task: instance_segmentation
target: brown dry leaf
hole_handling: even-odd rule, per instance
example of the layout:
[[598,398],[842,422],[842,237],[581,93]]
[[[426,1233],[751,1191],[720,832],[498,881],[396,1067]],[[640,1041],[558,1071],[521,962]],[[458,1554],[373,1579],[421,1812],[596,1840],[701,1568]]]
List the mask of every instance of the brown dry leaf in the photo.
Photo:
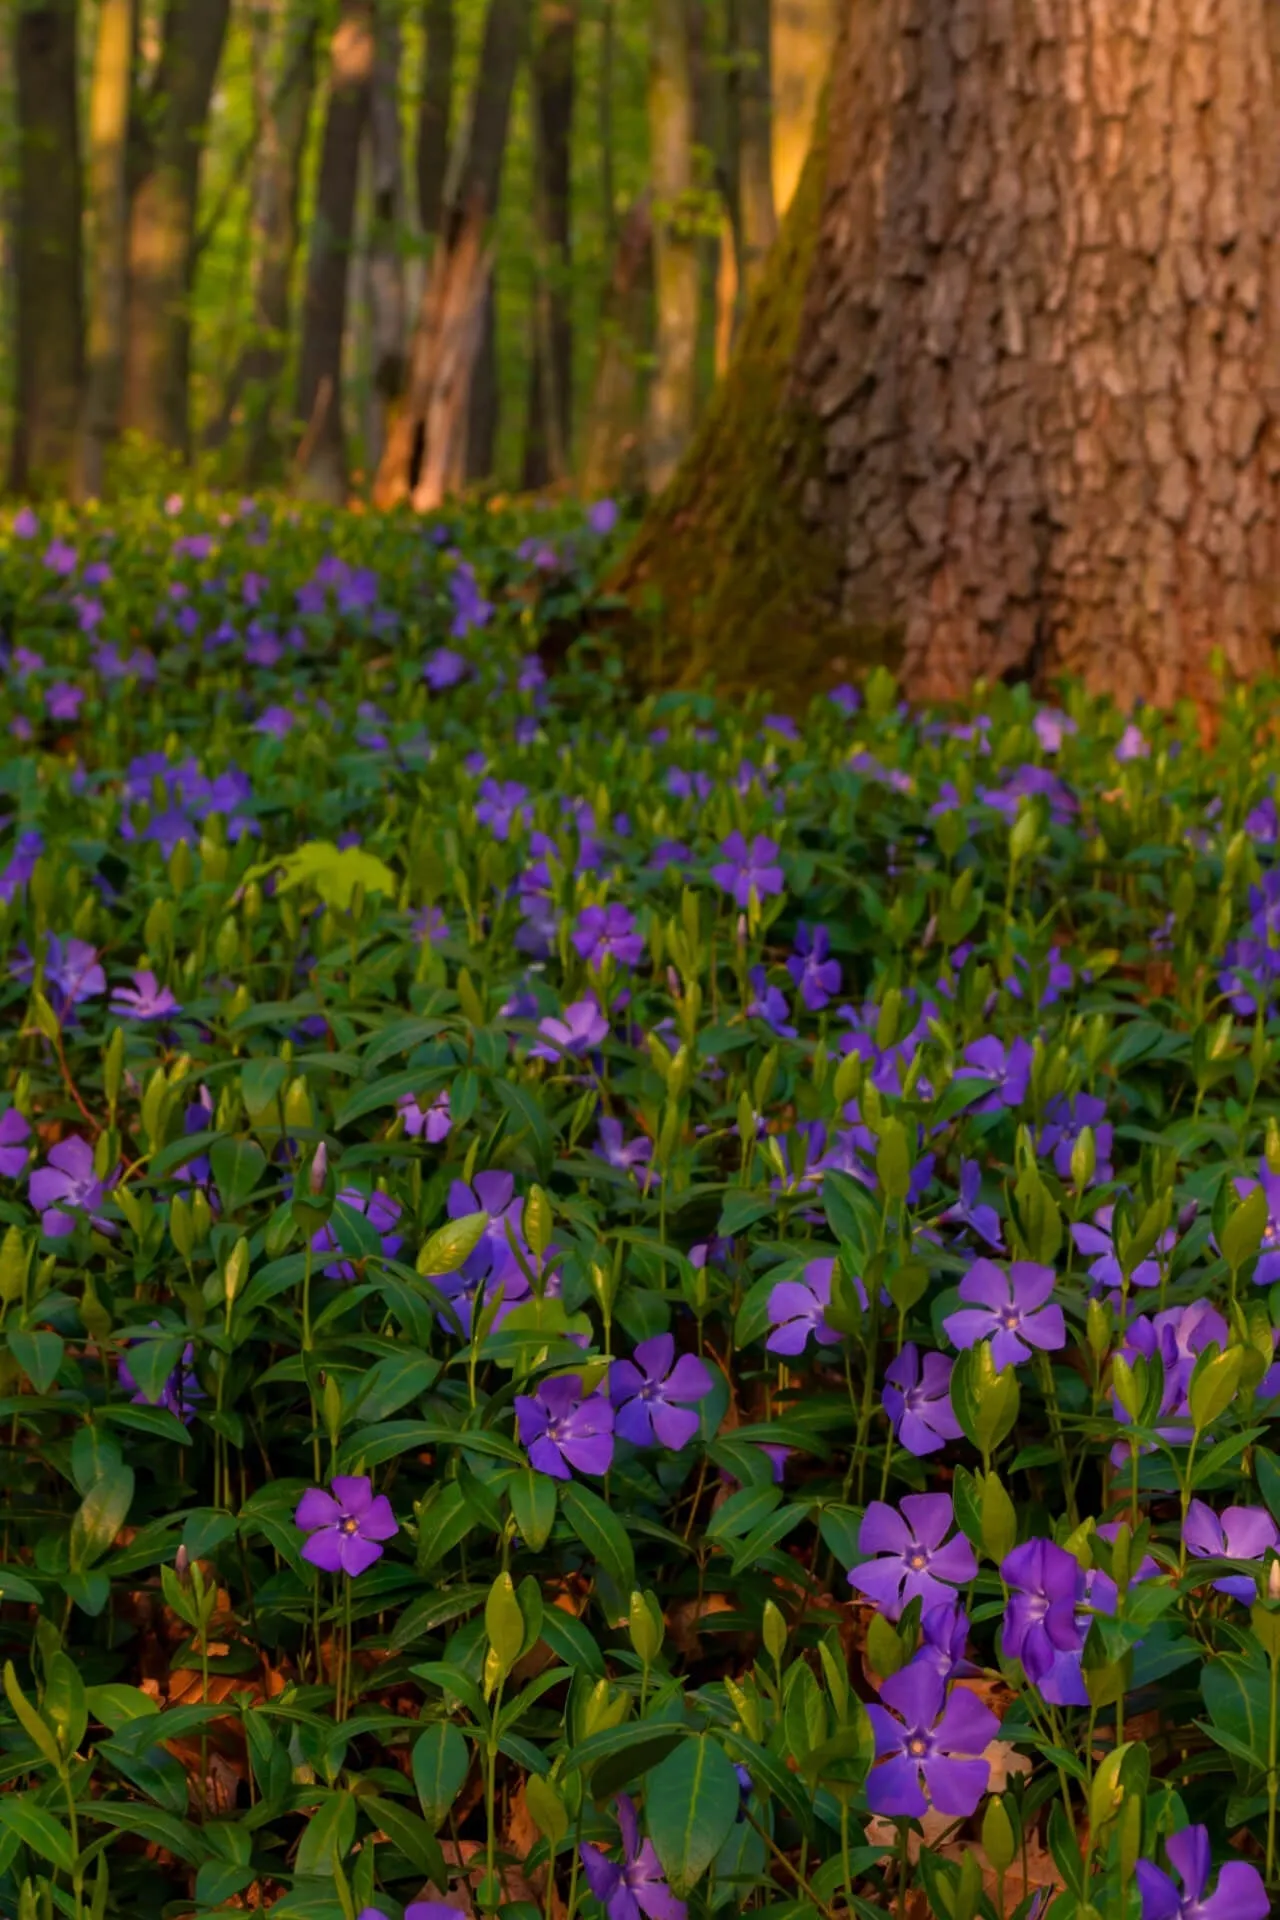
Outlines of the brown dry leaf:
[[668,1609],[665,1617],[669,1637],[675,1649],[683,1658],[692,1660],[700,1657],[702,1650],[701,1642],[697,1629],[700,1621],[713,1615],[735,1611],[730,1597],[722,1593],[712,1593],[697,1599],[680,1602]]

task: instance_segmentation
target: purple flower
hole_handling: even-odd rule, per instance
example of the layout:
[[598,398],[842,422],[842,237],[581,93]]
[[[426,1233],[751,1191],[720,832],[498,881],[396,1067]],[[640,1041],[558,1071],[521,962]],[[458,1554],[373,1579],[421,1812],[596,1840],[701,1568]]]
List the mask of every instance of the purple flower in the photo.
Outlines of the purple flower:
[[1128,723],[1115,749],[1115,759],[1122,764],[1149,757],[1151,751],[1150,744],[1135,723]]
[[451,1186],[447,1204],[448,1218],[456,1219],[483,1212],[490,1216],[479,1241],[459,1271],[439,1278],[437,1286],[450,1302],[465,1333],[469,1336],[477,1301],[501,1287],[504,1299],[493,1326],[499,1327],[514,1305],[529,1294],[529,1285],[511,1244],[512,1238],[527,1264],[533,1265],[521,1231],[522,1203],[513,1197],[514,1183],[511,1174],[489,1169],[476,1175],[471,1186],[458,1179]]
[[1068,715],[1056,708],[1041,708],[1035,715],[1032,724],[1038,742],[1045,753],[1055,753],[1060,750],[1066,737],[1078,733],[1077,723]]
[[958,1199],[938,1216],[939,1223],[966,1225],[998,1253],[1004,1251],[999,1217],[994,1207],[980,1202],[981,1166],[976,1159],[961,1162]]
[[[337,1195],[338,1206],[365,1217],[378,1234],[383,1258],[394,1259],[403,1245],[403,1236],[392,1231],[402,1212],[401,1203],[389,1195],[377,1190],[366,1196],[355,1188],[344,1188]],[[311,1241],[312,1251],[323,1254],[338,1252],[341,1245],[330,1220],[316,1232]],[[356,1277],[355,1267],[349,1260],[341,1259],[324,1266],[325,1276],[353,1281]]]
[[619,1170],[633,1175],[648,1169],[652,1154],[652,1142],[642,1134],[625,1143],[622,1122],[614,1117],[602,1114],[599,1124],[599,1137],[595,1152],[610,1165]]
[[788,971],[798,987],[805,1007],[812,1012],[821,1011],[841,989],[842,979],[839,962],[829,956],[829,936],[826,927],[820,924],[810,929],[804,921],[797,926],[794,954],[786,961]]
[[922,1368],[917,1346],[908,1342],[886,1370],[882,1401],[896,1439],[913,1456],[922,1457],[963,1436],[949,1398],[952,1361],[935,1352],[925,1353]]
[[1268,795],[1247,815],[1244,824],[1246,832],[1259,844],[1274,846],[1280,839],[1280,815],[1274,797]]
[[620,1795],[615,1806],[622,1836],[623,1858],[620,1863],[611,1862],[595,1843],[581,1843],[579,1851],[586,1880],[593,1895],[604,1907],[608,1920],[639,1920],[643,1914],[650,1920],[684,1920],[687,1906],[670,1892],[652,1841],[640,1842],[635,1806],[627,1795]]
[[519,782],[511,781],[502,782],[489,777],[481,782],[475,810],[477,822],[488,827],[495,838],[503,842],[509,838],[514,825],[527,822],[529,816],[528,789]]
[[112,1012],[141,1021],[161,1020],[181,1013],[182,1009],[169,987],[160,985],[155,975],[151,970],[141,969],[134,972],[134,986],[130,988],[118,986],[112,990],[110,1005]]
[[[1280,1546],[1280,1532],[1266,1509],[1241,1506],[1228,1507],[1220,1516],[1203,1501],[1194,1497],[1189,1504],[1182,1540],[1194,1557],[1261,1561],[1267,1552]],[[1214,1589],[1247,1603],[1257,1599],[1257,1583],[1251,1576],[1239,1574],[1225,1576],[1212,1582]]]
[[699,1416],[687,1403],[699,1401],[712,1391],[712,1378],[704,1361],[685,1353],[676,1358],[674,1336],[665,1332],[638,1344],[631,1359],[612,1362],[609,1377],[609,1397],[616,1410],[614,1428],[616,1436],[642,1448],[657,1444],[673,1452],[681,1450],[698,1430]]
[[920,1597],[924,1610],[950,1603],[956,1598],[949,1590],[977,1576],[977,1562],[971,1544],[961,1532],[947,1536],[955,1522],[951,1496],[939,1493],[903,1496],[900,1511],[878,1499],[867,1507],[859,1532],[859,1552],[880,1556],[860,1563],[848,1575],[850,1585],[867,1596],[885,1617],[895,1621],[914,1598]]
[[443,691],[458,684],[470,675],[470,667],[466,658],[455,650],[447,647],[439,647],[426,657],[422,677],[433,691]]
[[991,1091],[973,1106],[972,1112],[983,1113],[1015,1108],[1022,1104],[1027,1094],[1033,1055],[1031,1044],[1019,1035],[1006,1047],[997,1037],[988,1036],[971,1043],[965,1050],[962,1064],[956,1071],[956,1079],[975,1078],[991,1082]]
[[958,1292],[966,1307],[944,1318],[943,1325],[948,1337],[961,1349],[969,1349],[982,1340],[991,1339],[993,1363],[999,1371],[1029,1359],[1032,1347],[1047,1351],[1058,1350],[1067,1343],[1062,1308],[1048,1304],[1056,1280],[1053,1269],[1028,1262],[1013,1262],[1007,1272],[988,1259],[977,1259],[961,1281]]
[[[825,1310],[830,1304],[834,1258],[823,1258],[807,1262],[801,1280],[783,1280],[773,1287],[768,1299],[768,1317],[774,1330],[766,1342],[767,1350],[789,1356],[800,1355],[812,1333],[819,1345],[837,1344],[843,1336],[826,1320]],[[854,1287],[864,1309],[867,1304],[862,1282],[855,1278]]]
[[449,939],[449,927],[442,911],[438,906],[428,905],[417,914],[412,923],[412,931],[417,939],[438,943]]
[[106,1234],[114,1234],[115,1229],[95,1212],[103,1203],[108,1185],[95,1174],[93,1150],[82,1137],[72,1136],[51,1148],[47,1165],[34,1170],[29,1177],[28,1192],[31,1205],[42,1214],[42,1231],[50,1238],[66,1237],[75,1230],[75,1214],[88,1214],[95,1228]]
[[0,900],[7,904],[12,900],[16,892],[30,881],[43,846],[43,836],[35,829],[17,835],[11,858],[0,876]]
[[46,690],[45,699],[46,710],[50,719],[57,721],[74,721],[78,719],[84,696],[83,689],[71,683],[59,682],[53,684]]
[[[106,980],[95,949],[86,942],[76,938],[69,939],[64,947],[60,938],[51,932],[47,934],[44,973],[44,992],[60,1021],[79,1003],[106,990]],[[11,969],[14,979],[25,982],[34,979],[35,967],[29,952],[23,949]]]
[[1072,1097],[1058,1095],[1048,1103],[1037,1150],[1041,1154],[1052,1154],[1055,1171],[1064,1182],[1071,1178],[1071,1160],[1074,1147],[1085,1127],[1092,1128],[1096,1152],[1095,1181],[1110,1181],[1113,1171],[1110,1158],[1113,1144],[1113,1126],[1106,1119],[1106,1102],[1097,1096],[1080,1093]]
[[538,1471],[560,1480],[570,1480],[572,1471],[603,1476],[612,1464],[614,1445],[614,1411],[609,1401],[599,1391],[583,1397],[581,1376],[571,1375],[543,1380],[533,1396],[517,1395],[515,1399],[519,1440],[526,1447],[531,1465]]
[[34,538],[39,530],[39,521],[33,509],[25,505],[16,512],[11,523],[11,532],[15,538],[26,540]]
[[1013,1549],[1001,1564],[1001,1578],[1011,1591],[1002,1628],[1001,1649],[1005,1658],[1020,1659],[1029,1682],[1035,1686],[1048,1674],[1058,1653],[1078,1652],[1083,1646],[1087,1630],[1076,1614],[1084,1595],[1084,1575],[1073,1555],[1046,1538],[1034,1538]]
[[616,502],[609,497],[592,503],[588,508],[586,517],[588,526],[593,533],[605,537],[612,532],[618,521],[619,511]]
[[1165,1844],[1169,1859],[1182,1883],[1181,1893],[1171,1876],[1147,1860],[1138,1860],[1135,1870],[1141,1901],[1141,1920],[1266,1920],[1272,1908],[1261,1874],[1253,1864],[1236,1860],[1222,1866],[1214,1894],[1206,1895],[1211,1859],[1207,1827],[1196,1824],[1168,1837]]
[[436,1144],[447,1137],[451,1127],[450,1096],[448,1088],[441,1090],[423,1106],[413,1094],[407,1093],[400,1096],[396,1103],[398,1112],[403,1116],[406,1135],[411,1138],[423,1138],[427,1143]]
[[634,916],[624,904],[617,903],[607,906],[594,905],[584,909],[571,936],[571,942],[578,955],[591,965],[599,966],[608,955],[623,965],[636,966],[642,961],[645,949],[644,937],[636,932]]
[[[1114,1207],[1110,1204],[1099,1209],[1092,1222],[1077,1222],[1071,1226],[1072,1239],[1080,1252],[1093,1258],[1088,1270],[1097,1288],[1121,1289],[1123,1274],[1114,1243],[1113,1229]],[[1158,1258],[1149,1257],[1136,1266],[1130,1276],[1130,1284],[1141,1289],[1160,1285],[1161,1272]],[[1154,1248],[1154,1254],[1168,1253],[1175,1244],[1176,1235],[1171,1227],[1161,1235]]]
[[1272,1173],[1264,1158],[1259,1164],[1259,1179],[1239,1178],[1233,1182],[1238,1196],[1243,1199],[1261,1185],[1267,1199],[1267,1217],[1262,1236],[1262,1250],[1258,1257],[1253,1277],[1255,1285],[1270,1286],[1280,1279],[1280,1176]]
[[872,1704],[868,1709],[874,1731],[877,1763],[866,1779],[867,1804],[872,1812],[894,1818],[923,1816],[930,1806],[951,1817],[971,1816],[989,1783],[990,1766],[981,1755],[1000,1730],[998,1717],[962,1685],[949,1690],[932,1659],[915,1659],[883,1683],[879,1691],[885,1706]]
[[783,871],[778,863],[778,848],[776,842],[764,835],[756,835],[749,846],[741,832],[734,830],[720,846],[721,860],[710,869],[710,877],[724,891],[728,893],[739,907],[748,908],[753,890],[758,900],[783,893]]
[[[195,1403],[207,1397],[199,1384],[194,1367],[194,1345],[189,1341],[184,1347],[178,1364],[167,1378],[156,1401],[152,1401],[140,1388],[125,1358],[121,1356],[117,1363],[117,1376],[120,1387],[131,1396],[132,1403],[139,1405],[158,1405],[166,1409],[186,1425],[191,1425],[195,1417]],[[159,1330],[159,1323],[151,1322],[151,1326]]]
[[1202,1300],[1159,1312],[1153,1317],[1137,1316],[1128,1325],[1121,1351],[1130,1364],[1140,1355],[1150,1360],[1159,1354],[1164,1370],[1166,1398],[1176,1405],[1183,1402],[1198,1355],[1211,1342],[1225,1351],[1230,1338],[1226,1319],[1211,1302]]
[[796,1026],[786,1023],[789,1010],[785,996],[779,988],[768,985],[765,967],[756,965],[750,970],[749,981],[755,995],[746,1010],[749,1016],[760,1019],[781,1037],[791,1038],[797,1036]]
[[0,1177],[18,1178],[26,1168],[31,1127],[18,1109],[10,1107],[0,1117]]
[[574,1056],[587,1052],[599,1046],[609,1033],[609,1023],[593,995],[565,1006],[563,1020],[548,1016],[539,1021],[539,1031],[547,1038],[544,1043],[535,1044],[530,1050],[530,1057],[558,1061],[565,1055]]
[[297,723],[297,717],[290,708],[277,704],[268,706],[254,723],[253,731],[272,738],[283,739]]
[[385,1495],[373,1495],[370,1477],[334,1475],[330,1482],[332,1493],[315,1487],[304,1492],[295,1514],[295,1525],[309,1536],[302,1549],[302,1557],[323,1571],[357,1577],[382,1558],[383,1544],[399,1531],[389,1500]]

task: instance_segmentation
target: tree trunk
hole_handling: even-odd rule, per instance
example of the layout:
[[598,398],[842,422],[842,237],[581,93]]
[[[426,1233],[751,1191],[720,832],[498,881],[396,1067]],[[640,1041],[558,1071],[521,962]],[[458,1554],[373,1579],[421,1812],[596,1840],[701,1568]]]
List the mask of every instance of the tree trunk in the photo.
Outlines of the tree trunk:
[[280,451],[277,400],[288,348],[293,277],[299,238],[299,201],[302,165],[315,90],[317,23],[314,0],[292,0],[286,18],[275,79],[265,32],[256,36],[254,78],[259,132],[251,215],[254,238],[251,334],[231,383],[229,413],[243,403],[246,419],[244,472],[247,485],[260,484],[277,472]]
[[841,0],[773,0],[770,43],[772,184],[776,218],[782,218],[791,203],[812,141],[822,90],[829,76],[837,34]]
[[343,415],[342,372],[360,149],[369,109],[375,52],[373,0],[343,0],[330,47],[330,87],[320,161],[315,214],[308,261],[299,370],[297,414],[301,435],[295,466],[298,486],[305,495],[339,505],[346,499],[347,455]]
[[89,181],[92,211],[92,295],[88,328],[86,381],[76,489],[81,500],[102,496],[107,453],[117,433],[123,374],[128,233],[127,152],[133,57],[133,0],[101,0],[89,105]]
[[770,0],[736,0],[736,39],[734,67],[736,106],[736,157],[735,178],[739,243],[739,278],[741,291],[748,299],[758,285],[777,232],[771,165]]
[[445,491],[458,491],[464,484],[485,481],[495,473],[500,402],[497,338],[496,292],[492,268],[489,274],[467,408],[465,451],[461,467],[451,466]]
[[456,42],[453,0],[424,0],[423,15],[426,49],[417,128],[416,173],[419,219],[424,235],[433,237],[440,232],[449,149]]
[[571,248],[571,145],[574,104],[578,0],[541,0],[540,38],[532,66],[537,253],[524,480],[527,489],[563,480],[568,471],[572,418],[572,322],[570,302]]
[[189,387],[191,336],[191,298],[195,264],[195,219],[205,126],[229,19],[230,0],[167,0],[160,57],[145,99],[138,103],[130,136],[131,194],[123,404],[123,426],[184,458],[190,451]]
[[399,104],[401,37],[397,0],[379,0],[376,54],[373,74],[370,125],[370,160],[372,197],[369,269],[373,355],[373,387],[384,411],[394,403],[402,390],[405,368],[406,322],[404,265],[400,247],[400,231],[404,216],[404,197]]
[[17,18],[16,69],[20,171],[17,243],[16,411],[10,482],[17,491],[65,492],[72,478],[82,397],[81,191],[77,101],[76,0],[54,0],[53,4],[23,7]]
[[453,148],[446,182],[441,233],[424,285],[413,337],[406,398],[389,430],[375,489],[376,504],[387,508],[409,497],[420,512],[435,508],[467,461],[469,403],[476,360],[484,341],[492,257],[486,234],[497,205],[515,81],[526,42],[530,0],[489,0],[476,79],[467,122]]
[[650,70],[648,104],[653,194],[653,239],[656,306],[655,366],[649,394],[645,477],[651,490],[658,493],[673,475],[693,429],[696,400],[696,363],[699,311],[699,263],[696,239],[690,231],[688,201],[693,185],[694,98],[686,0],[653,0],[650,28]]
[[652,226],[648,196],[635,203],[623,224],[602,311],[597,362],[583,440],[580,485],[586,499],[603,498],[623,489],[638,490],[642,480],[639,386],[639,362],[644,349],[650,302],[652,251]]
[[[734,369],[715,423],[641,536],[625,578],[656,580],[704,666],[732,647],[731,668],[768,663],[781,620],[812,623],[809,661],[788,650],[791,685],[822,663],[843,675],[852,656],[896,655],[908,690],[927,698],[961,694],[979,678],[1073,674],[1124,702],[1214,698],[1216,653],[1241,678],[1272,666],[1280,571],[1280,157],[1263,0],[1071,1],[1065,8],[972,0],[958,12],[922,0],[851,6],[836,64],[821,219],[797,203],[812,244],[789,247],[790,284],[769,274],[751,326],[769,306],[793,319],[758,345],[760,366]],[[791,593],[768,593],[756,562],[770,529],[790,555]],[[766,366],[782,431],[757,417]]]

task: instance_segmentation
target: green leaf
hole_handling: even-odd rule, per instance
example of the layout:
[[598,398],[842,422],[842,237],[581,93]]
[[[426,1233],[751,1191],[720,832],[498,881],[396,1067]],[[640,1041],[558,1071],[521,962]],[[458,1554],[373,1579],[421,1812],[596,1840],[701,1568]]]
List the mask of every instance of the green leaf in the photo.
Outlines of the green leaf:
[[364,1379],[360,1396],[353,1410],[364,1421],[371,1424],[380,1422],[430,1390],[441,1372],[440,1363],[421,1352],[408,1351],[403,1353],[388,1354],[371,1369]]
[[397,878],[381,859],[357,847],[340,848],[325,840],[309,841],[283,859],[273,859],[248,868],[242,878],[242,886],[273,873],[278,874],[275,891],[278,896],[303,885],[311,887],[326,904],[344,912],[350,908],[357,886],[366,894],[396,894]]
[[488,1641],[504,1674],[509,1671],[519,1657],[524,1637],[524,1619],[511,1575],[505,1572],[496,1576],[485,1605],[485,1624]]
[[122,1464],[104,1475],[88,1492],[72,1520],[70,1536],[70,1566],[75,1573],[86,1570],[109,1549],[127,1518],[133,1497],[135,1477],[132,1468]]
[[508,1487],[512,1513],[522,1539],[532,1552],[541,1552],[550,1536],[556,1517],[558,1502],[558,1487],[555,1481],[526,1466],[511,1477]]
[[1258,1184],[1229,1214],[1221,1231],[1220,1242],[1223,1254],[1230,1268],[1236,1272],[1259,1251],[1269,1216],[1269,1205],[1266,1190]]
[[219,1198],[228,1213],[236,1213],[252,1195],[266,1167],[266,1154],[254,1140],[222,1137],[212,1146],[209,1159]]
[[61,1764],[62,1756],[54,1730],[22,1689],[12,1662],[7,1660],[4,1669],[4,1690],[20,1724],[38,1750],[55,1769]]
[[1256,1642],[1251,1642],[1247,1652],[1227,1653],[1205,1663],[1201,1675],[1201,1691],[1216,1738],[1263,1770],[1267,1767],[1269,1706],[1269,1664]]
[[598,1804],[604,1804],[629,1787],[643,1775],[658,1767],[687,1736],[684,1728],[680,1725],[645,1722],[615,1731],[635,1736],[616,1752],[602,1757],[590,1772],[591,1793]]
[[[297,1874],[333,1877],[335,1862],[345,1858],[353,1842],[356,1825],[356,1803],[350,1792],[330,1792],[321,1799],[300,1840],[294,1865]],[[363,1804],[372,1806],[367,1798]]]
[[646,1811],[649,1833],[674,1893],[686,1898],[715,1858],[733,1826],[739,1810],[739,1784],[734,1767],[717,1741],[704,1733],[686,1740],[646,1777]]
[[113,1732],[136,1719],[155,1717],[160,1710],[157,1700],[140,1689],[122,1682],[86,1687],[85,1694],[86,1703],[90,1716]]
[[441,1888],[448,1885],[448,1869],[439,1843],[432,1828],[423,1820],[394,1800],[377,1794],[364,1796],[361,1804],[418,1873]]
[[154,1406],[160,1402],[166,1385],[180,1362],[190,1334],[184,1329],[180,1331],[147,1332],[128,1340],[125,1358],[128,1367],[146,1401]]
[[51,1656],[47,1663],[45,1688],[41,1706],[43,1717],[54,1727],[62,1754],[68,1758],[76,1753],[82,1743],[88,1722],[88,1710],[84,1685],[77,1663],[66,1652],[58,1651]]
[[1255,1476],[1259,1491],[1273,1519],[1280,1525],[1280,1460],[1275,1453],[1259,1445],[1254,1450],[1253,1459]]
[[9,1333],[8,1341],[9,1349],[38,1394],[47,1394],[54,1383],[64,1355],[64,1342],[61,1336],[51,1331],[19,1331]]
[[634,1552],[629,1535],[619,1518],[599,1496],[576,1482],[563,1487],[561,1494],[561,1511],[577,1537],[592,1556],[608,1574],[622,1594],[629,1595],[636,1586]]
[[466,1779],[470,1766],[470,1755],[466,1740],[452,1722],[441,1720],[428,1727],[415,1742],[412,1754],[412,1774],[424,1817],[434,1833],[443,1824]]
[[440,1277],[457,1271],[477,1248],[489,1223],[489,1214],[481,1211],[449,1220],[431,1235],[420,1250],[416,1263],[416,1271],[425,1278]]
[[16,1795],[6,1793],[0,1796],[0,1822],[20,1839],[32,1853],[61,1872],[68,1875],[73,1871],[75,1859],[67,1829],[40,1805],[32,1792]]

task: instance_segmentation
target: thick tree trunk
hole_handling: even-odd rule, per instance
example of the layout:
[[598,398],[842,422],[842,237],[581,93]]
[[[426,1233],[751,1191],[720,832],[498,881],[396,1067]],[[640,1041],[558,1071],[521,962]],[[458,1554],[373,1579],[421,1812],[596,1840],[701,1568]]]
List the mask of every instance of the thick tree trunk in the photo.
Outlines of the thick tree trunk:
[[571,244],[571,163],[578,0],[540,0],[539,39],[532,67],[537,254],[534,317],[524,469],[524,486],[533,489],[564,478],[568,472],[572,425],[572,322],[570,302]]
[[18,12],[15,52],[20,172],[17,231],[16,408],[10,482],[17,491],[64,492],[72,479],[82,398],[81,192],[77,102],[76,0],[54,0],[53,4],[25,7]]
[[749,298],[760,281],[764,265],[777,233],[772,175],[771,132],[770,35],[771,0],[735,0],[736,45],[734,50],[736,166],[735,181],[739,251],[739,280],[742,293]]
[[92,211],[92,294],[88,330],[86,380],[76,489],[81,500],[102,496],[107,455],[118,429],[125,346],[125,311],[128,235],[127,151],[133,59],[134,0],[101,0],[89,103],[89,182]]
[[297,485],[305,495],[337,505],[346,498],[347,454],[343,412],[342,372],[360,149],[369,110],[375,53],[373,0],[343,0],[330,47],[330,85],[308,262],[299,371],[297,414],[301,435],[296,463]]
[[453,0],[424,0],[423,23],[426,40],[425,60],[417,123],[416,174],[419,221],[424,235],[435,236],[440,231],[449,150],[456,41]]
[[[972,0],[958,12],[920,0],[851,5],[835,69],[822,217],[811,254],[792,248],[793,285],[765,290],[802,310],[770,359],[787,432],[736,436],[742,459],[711,467],[733,432],[732,412],[758,404],[733,378],[717,423],[642,536],[628,573],[667,585],[673,615],[701,599],[693,651],[764,657],[767,596],[755,587],[738,630],[726,625],[725,573],[737,564],[749,576],[771,515],[810,556],[802,596],[827,654],[897,653],[907,689],[926,697],[958,695],[982,677],[1075,674],[1124,700],[1212,699],[1218,649],[1231,673],[1250,677],[1272,665],[1280,571],[1280,157],[1263,0],[1071,0],[1063,8]],[[709,519],[732,527],[728,551],[708,560]]]
[[467,465],[469,403],[476,361],[484,340],[492,260],[487,234],[498,200],[515,81],[527,39],[530,0],[489,0],[470,112],[450,157],[440,238],[425,281],[411,345],[406,397],[389,431],[375,489],[376,504],[387,508],[409,497],[418,511],[434,509]]
[[126,334],[122,420],[125,427],[184,458],[189,452],[190,307],[195,265],[195,219],[205,126],[229,19],[230,0],[167,0],[159,62],[131,130],[131,193]]
[[697,242],[690,230],[688,200],[693,187],[694,91],[686,0],[653,0],[650,39],[649,118],[654,224],[653,239],[656,306],[655,366],[649,393],[646,474],[650,489],[657,493],[673,475],[692,432],[695,414],[700,277]]
[[776,215],[780,220],[791,203],[812,141],[820,99],[829,76],[838,29],[841,0],[772,0],[770,48],[772,185]]
[[620,489],[638,490],[642,480],[641,411],[639,389],[639,362],[644,350],[650,301],[652,253],[652,226],[648,196],[633,205],[622,227],[602,311],[598,355],[583,440],[580,476],[581,491],[588,500],[612,495]]

